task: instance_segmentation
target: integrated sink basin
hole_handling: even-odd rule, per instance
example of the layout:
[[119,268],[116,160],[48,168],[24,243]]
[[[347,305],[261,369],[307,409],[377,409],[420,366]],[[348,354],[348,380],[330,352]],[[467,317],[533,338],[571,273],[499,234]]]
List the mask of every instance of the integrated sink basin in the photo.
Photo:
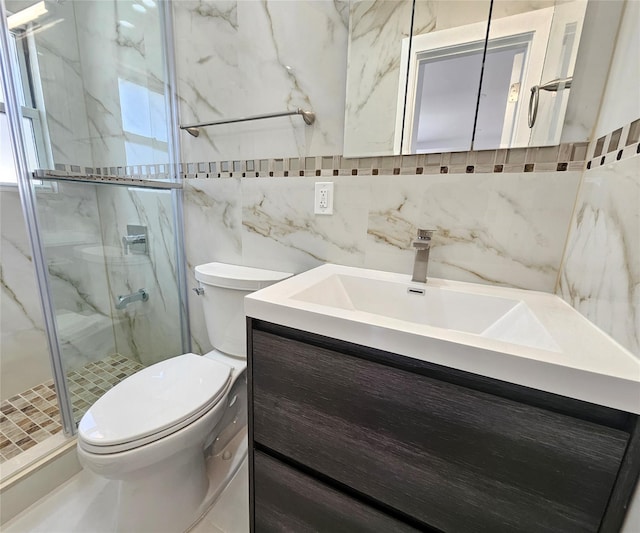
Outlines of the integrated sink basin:
[[292,299],[337,309],[356,311],[378,315],[389,319],[464,332],[553,351],[559,351],[557,344],[522,300],[467,292],[443,288],[441,280],[434,280],[424,286],[402,280],[392,281],[363,276],[339,274],[333,274],[291,296]]
[[318,334],[553,393],[640,414],[640,360],[590,322],[557,296],[540,292],[430,278],[427,284],[412,282],[408,275],[328,264],[308,271],[251,294],[245,298],[245,312],[248,317]]

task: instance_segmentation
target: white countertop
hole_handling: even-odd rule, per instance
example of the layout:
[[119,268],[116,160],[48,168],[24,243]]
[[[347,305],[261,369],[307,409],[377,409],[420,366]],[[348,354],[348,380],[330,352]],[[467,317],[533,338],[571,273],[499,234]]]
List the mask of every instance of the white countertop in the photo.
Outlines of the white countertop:
[[550,342],[543,343],[545,348],[502,340],[484,335],[431,326],[354,309],[336,307],[303,300],[298,295],[309,288],[334,276],[362,277],[383,282],[403,283],[408,287],[425,288],[424,284],[412,283],[407,275],[327,264],[252,293],[245,298],[246,316],[366,346],[513,383],[609,407],[640,414],[640,360],[581,315],[559,297],[547,293],[429,278],[427,286],[465,293],[523,301],[545,331]]

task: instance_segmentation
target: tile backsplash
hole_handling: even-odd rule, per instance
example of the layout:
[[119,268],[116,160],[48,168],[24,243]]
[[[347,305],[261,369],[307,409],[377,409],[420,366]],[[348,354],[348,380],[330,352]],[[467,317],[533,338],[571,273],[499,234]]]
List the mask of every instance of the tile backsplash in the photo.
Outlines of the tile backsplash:
[[572,221],[563,269],[557,293],[584,315],[635,354],[640,354],[640,155],[619,162],[615,161],[585,172],[575,213]]
[[[410,243],[418,228],[436,228],[431,258],[430,276],[527,288],[554,292],[568,228],[582,171],[534,173],[474,173],[375,175],[339,175],[331,178],[335,187],[334,216],[319,216],[313,214],[314,176],[280,177],[276,179],[240,177],[241,173],[225,179],[207,178],[202,174],[184,181],[184,201],[187,268],[190,286],[195,286],[192,272],[195,266],[204,262],[217,261],[267,268],[297,273],[327,262],[409,273],[414,262]],[[209,349],[199,300],[190,297],[192,335],[196,351]]]
[[[613,280],[627,279],[628,294],[634,294],[640,278],[629,265],[639,253],[628,245],[639,240],[633,206],[637,202],[640,120],[635,120],[589,143],[571,143],[548,147],[363,158],[332,156],[230,160],[180,163],[176,169],[160,165],[89,169],[98,181],[106,176],[137,180],[181,178],[184,200],[187,268],[190,285],[196,286],[191,272],[198,263],[220,261],[297,272],[328,262],[408,273],[412,263],[411,240],[419,227],[437,229],[429,274],[438,277],[556,292],[633,352],[639,352],[636,296],[623,299],[614,313],[597,295],[588,287],[603,270],[596,265],[598,256],[609,269],[616,254],[627,257],[608,276]],[[314,183],[320,178],[335,183],[335,214],[329,218],[313,214]],[[194,350],[201,351],[209,348],[199,302],[191,297],[190,306]],[[597,246],[614,246],[617,241],[622,249],[601,253]],[[606,301],[626,291],[620,286],[604,297]],[[58,164],[58,170],[78,172],[81,167]],[[603,209],[613,221],[603,231]],[[628,189],[622,196],[616,192],[623,182]],[[602,198],[611,198],[605,207]]]
[[640,146],[640,118],[590,143],[588,167],[583,176],[574,214],[572,218],[563,264],[556,293],[635,355],[640,357]]

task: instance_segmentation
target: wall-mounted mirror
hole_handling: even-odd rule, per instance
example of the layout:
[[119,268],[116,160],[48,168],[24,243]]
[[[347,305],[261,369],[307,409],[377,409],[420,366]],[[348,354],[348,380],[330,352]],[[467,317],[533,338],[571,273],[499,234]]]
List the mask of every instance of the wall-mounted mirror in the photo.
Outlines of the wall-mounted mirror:
[[344,154],[348,156],[391,155],[398,152],[394,150],[394,145],[397,116],[402,116],[404,102],[399,90],[401,75],[401,54],[403,40],[411,35],[413,0],[351,0],[349,14],[349,35],[346,88]]
[[576,61],[588,0],[566,0],[523,2],[516,0],[494,0],[485,63],[485,68],[479,102],[477,123],[473,143],[474,149],[485,149],[553,145],[559,143],[571,90]]
[[[577,0],[417,0],[400,2],[351,0],[345,122],[344,156],[351,157],[441,152],[551,145],[587,141],[596,118],[621,14],[623,1]],[[413,16],[413,27],[408,32],[406,16]]]
[[415,0],[413,30],[411,39],[404,39],[402,51],[403,81],[406,75],[406,98],[402,124],[399,120],[395,133],[396,152],[402,141],[403,153],[426,153],[471,150],[482,72],[486,37],[491,4],[490,0],[466,1],[445,1]]
[[[409,44],[414,41],[428,41],[431,35],[455,35],[458,27],[475,25],[477,47],[482,51],[486,37],[490,0],[356,0],[350,0],[349,41],[346,94],[344,155],[349,157],[400,154],[403,127]],[[475,109],[480,83],[480,70],[482,58],[480,53],[472,71],[460,71],[461,85],[449,79],[440,84],[421,84],[421,88],[431,97],[437,97],[454,84],[465,88],[466,103]],[[436,37],[432,42],[436,47],[440,39]]]

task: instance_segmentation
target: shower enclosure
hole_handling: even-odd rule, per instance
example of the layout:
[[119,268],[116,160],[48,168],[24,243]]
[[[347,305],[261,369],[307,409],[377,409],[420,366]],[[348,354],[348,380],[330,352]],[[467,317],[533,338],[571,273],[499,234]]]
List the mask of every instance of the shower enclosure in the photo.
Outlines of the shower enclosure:
[[49,437],[73,436],[80,417],[94,401],[116,383],[145,366],[190,350],[186,306],[180,185],[175,163],[177,148],[173,59],[170,12],[167,2],[156,0],[98,0],[57,2],[26,0],[0,0],[1,12],[2,91],[0,99],[0,203],[2,207],[2,313],[0,462],[3,476],[12,474],[52,447],[46,445]]

